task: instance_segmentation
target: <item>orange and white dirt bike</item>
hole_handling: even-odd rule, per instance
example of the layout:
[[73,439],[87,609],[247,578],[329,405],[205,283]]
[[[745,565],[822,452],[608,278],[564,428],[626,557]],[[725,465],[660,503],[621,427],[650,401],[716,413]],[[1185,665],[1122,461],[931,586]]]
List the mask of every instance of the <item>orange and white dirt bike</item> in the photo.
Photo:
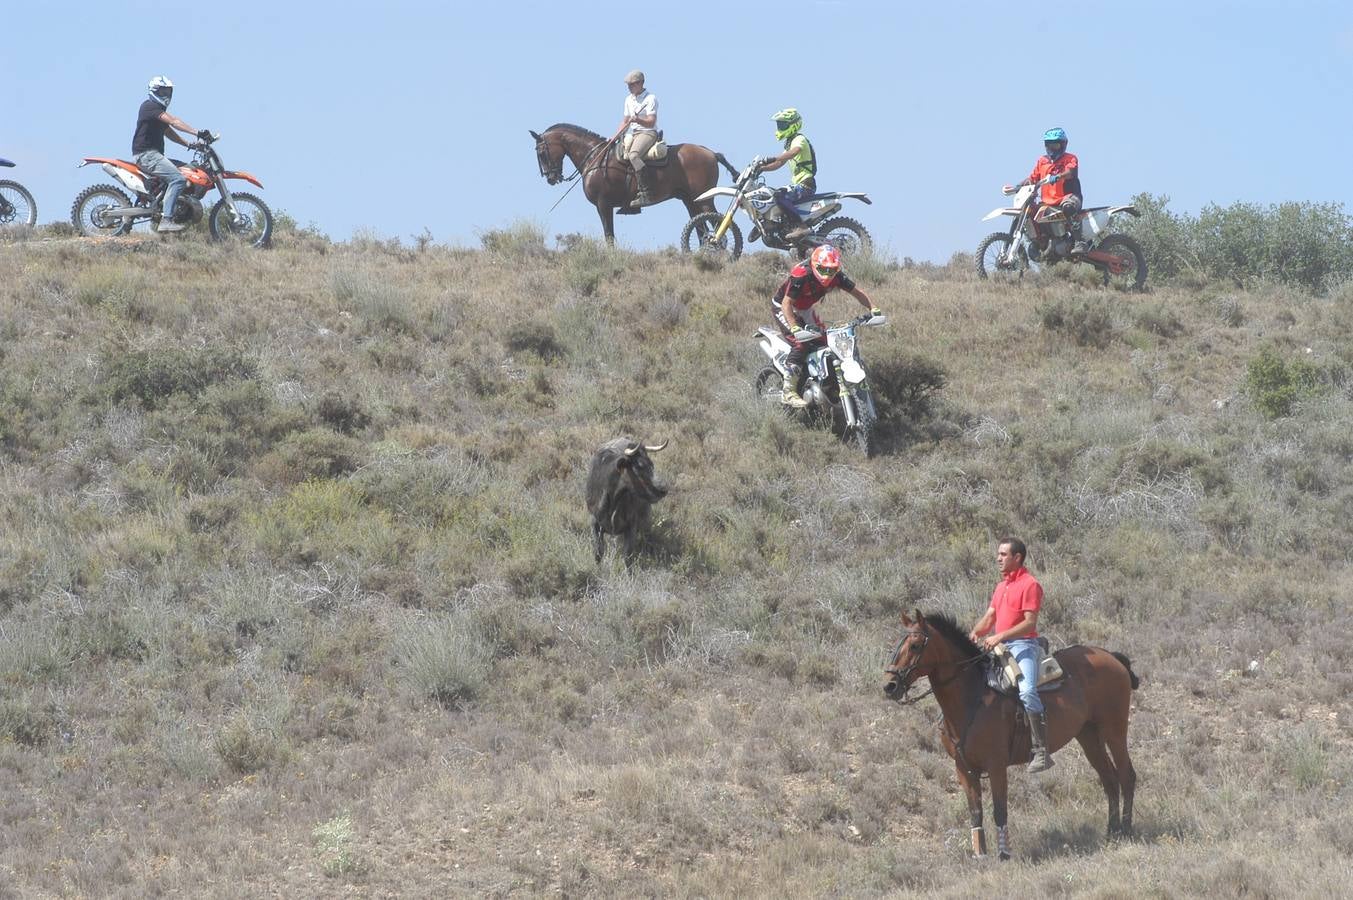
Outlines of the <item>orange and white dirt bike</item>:
[[[984,217],[984,221],[1004,216],[1012,219],[1009,230],[988,235],[980,242],[975,255],[976,272],[980,278],[997,280],[1022,278],[1027,271],[1036,272],[1044,266],[1062,262],[1086,264],[1096,269],[1106,286],[1114,285],[1127,290],[1143,290],[1147,277],[1147,264],[1141,248],[1130,236],[1110,232],[1111,219],[1121,212],[1136,217],[1139,212],[1131,205],[1088,208],[1075,213],[1075,223],[1059,208],[1042,205],[1039,200],[1039,189],[1047,179],[1017,188],[1007,186],[1003,192],[1014,197],[1011,206],[997,208]],[[1087,246],[1086,252],[1075,252],[1072,224],[1079,226],[1080,236]]]
[[[171,221],[188,225],[202,220],[204,213],[203,199],[214,187],[222,195],[206,215],[212,239],[263,247],[269,243],[273,228],[273,216],[267,205],[254,194],[231,191],[226,181],[238,178],[262,189],[262,183],[251,173],[226,169],[212,145],[220,135],[201,131],[198,141],[188,147],[194,154],[191,163],[170,159],[187,180],[170,214]],[[163,214],[161,207],[167,184],[164,180],[141,170],[134,162],[114,158],[86,157],[80,165],[98,164],[122,186],[99,184],[85,189],[77,195],[71,211],[72,224],[85,236],[129,234],[136,223],[146,221],[158,224]],[[130,192],[135,199],[129,198],[122,188]]]

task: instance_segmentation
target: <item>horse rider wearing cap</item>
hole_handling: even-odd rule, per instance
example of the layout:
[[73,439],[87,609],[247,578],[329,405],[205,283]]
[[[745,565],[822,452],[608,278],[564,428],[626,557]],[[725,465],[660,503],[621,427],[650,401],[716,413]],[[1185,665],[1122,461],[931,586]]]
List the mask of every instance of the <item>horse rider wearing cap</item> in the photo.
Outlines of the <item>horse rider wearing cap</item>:
[[638,183],[638,194],[631,207],[642,207],[655,203],[652,173],[645,165],[645,155],[658,140],[657,125],[657,97],[644,88],[645,77],[643,72],[635,69],[624,78],[630,92],[624,100],[623,118],[612,141],[624,134],[623,154],[635,171]]

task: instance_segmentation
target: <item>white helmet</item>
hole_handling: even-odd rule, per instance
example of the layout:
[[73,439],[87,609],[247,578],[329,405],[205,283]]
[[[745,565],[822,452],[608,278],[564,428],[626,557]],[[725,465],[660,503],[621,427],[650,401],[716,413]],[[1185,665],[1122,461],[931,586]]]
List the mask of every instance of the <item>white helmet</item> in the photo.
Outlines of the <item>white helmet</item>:
[[161,75],[153,77],[148,84],[149,96],[167,109],[172,98],[174,84],[166,77]]

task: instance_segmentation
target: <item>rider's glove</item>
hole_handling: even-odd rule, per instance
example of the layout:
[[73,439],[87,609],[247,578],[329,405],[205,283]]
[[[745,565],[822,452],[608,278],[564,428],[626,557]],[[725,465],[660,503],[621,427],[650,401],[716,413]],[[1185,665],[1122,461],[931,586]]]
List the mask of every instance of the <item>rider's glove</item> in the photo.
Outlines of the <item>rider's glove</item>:
[[871,317],[878,317],[884,315],[881,309],[875,306],[871,308],[870,313]]
[[1054,184],[1062,178],[1061,174],[1055,173],[1047,175],[1046,182],[1049,184]]
[[197,131],[196,136],[199,140],[206,141],[210,141],[213,133],[207,129]]
[[794,331],[792,335],[795,340],[800,343],[807,343],[817,339],[821,336],[820,332],[812,329],[802,328]]

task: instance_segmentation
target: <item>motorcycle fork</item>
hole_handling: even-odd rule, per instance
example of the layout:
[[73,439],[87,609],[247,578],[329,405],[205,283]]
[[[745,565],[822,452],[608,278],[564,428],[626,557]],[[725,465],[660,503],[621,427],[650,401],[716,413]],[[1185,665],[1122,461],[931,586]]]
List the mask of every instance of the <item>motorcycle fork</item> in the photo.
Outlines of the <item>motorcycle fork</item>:
[[738,207],[738,203],[734,201],[716,229],[714,236],[715,241],[721,240],[726,233],[731,222]]
[[837,382],[838,395],[840,399],[843,412],[848,428],[855,428],[860,420],[856,408],[856,400],[853,387],[845,380],[840,359],[833,359],[833,369]]
[[238,222],[240,218],[233,201],[233,197],[224,178],[215,178],[216,186],[220,193],[225,204],[227,210],[231,217],[232,224]]

